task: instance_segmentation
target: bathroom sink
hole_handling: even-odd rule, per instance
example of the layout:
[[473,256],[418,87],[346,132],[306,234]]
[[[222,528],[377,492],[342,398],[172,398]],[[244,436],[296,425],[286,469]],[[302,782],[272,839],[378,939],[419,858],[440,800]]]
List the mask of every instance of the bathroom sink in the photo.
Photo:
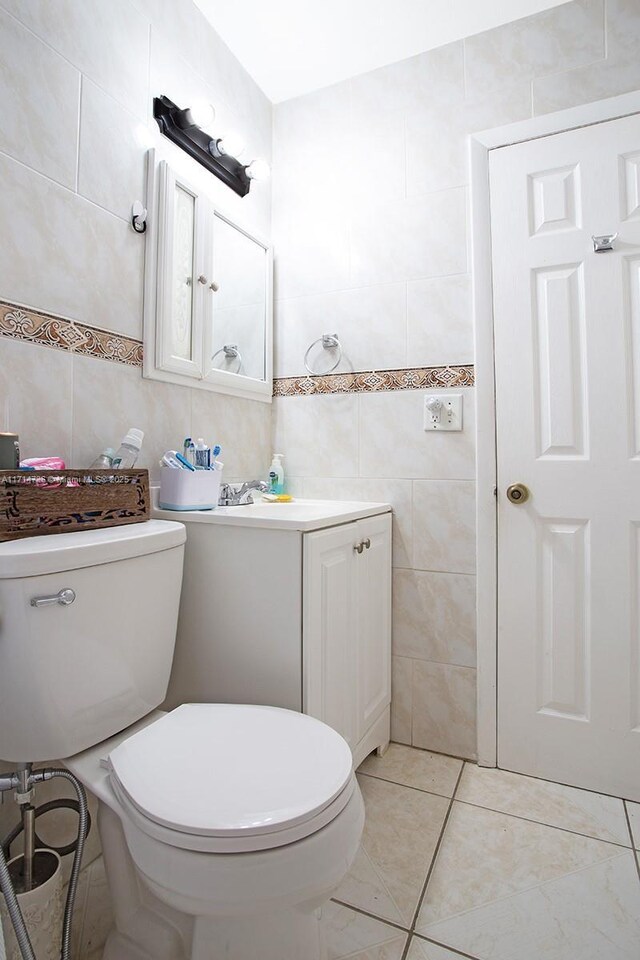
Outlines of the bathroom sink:
[[153,492],[153,516],[158,518],[176,520],[183,522],[199,522],[242,526],[265,527],[275,529],[307,531],[319,529],[353,521],[369,516],[389,512],[391,508],[390,504],[374,502],[296,499],[286,503],[267,502],[257,499],[254,504],[245,506],[221,507],[208,511],[187,511],[181,512],[157,509],[157,488]]

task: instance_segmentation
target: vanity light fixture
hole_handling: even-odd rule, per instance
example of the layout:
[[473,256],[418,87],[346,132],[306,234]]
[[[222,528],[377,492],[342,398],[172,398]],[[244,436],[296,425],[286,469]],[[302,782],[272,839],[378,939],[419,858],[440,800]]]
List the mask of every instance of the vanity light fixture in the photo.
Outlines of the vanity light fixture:
[[[215,113],[210,104],[194,104],[191,108],[181,109],[165,96],[154,98],[154,116],[163,134],[222,181],[239,195],[244,196],[249,193],[252,180],[267,180],[270,173],[267,161],[259,158],[248,164],[241,163],[236,157],[244,150],[244,144],[237,134],[230,133],[221,139],[213,137],[202,129],[202,124],[214,121]],[[205,113],[204,106],[209,106],[209,111]]]
[[246,146],[244,141],[240,135],[233,131],[228,133],[223,137],[215,141],[211,141],[209,148],[213,155],[216,155],[215,150],[224,155],[239,158],[244,151]]

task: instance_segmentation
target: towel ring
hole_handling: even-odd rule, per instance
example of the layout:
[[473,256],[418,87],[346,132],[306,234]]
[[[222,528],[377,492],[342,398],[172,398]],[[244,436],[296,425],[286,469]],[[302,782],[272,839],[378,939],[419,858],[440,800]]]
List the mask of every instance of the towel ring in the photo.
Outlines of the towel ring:
[[308,358],[311,351],[316,344],[321,343],[324,350],[338,348],[338,356],[334,364],[320,375],[325,375],[330,373],[336,369],[342,360],[342,347],[337,334],[324,334],[312,343],[307,350],[304,356],[304,364],[308,372],[313,375],[316,375],[309,365]]
[[211,357],[212,362],[219,354],[224,353],[226,359],[238,359],[238,366],[235,373],[239,373],[242,367],[242,357],[237,345],[227,344],[215,352]]

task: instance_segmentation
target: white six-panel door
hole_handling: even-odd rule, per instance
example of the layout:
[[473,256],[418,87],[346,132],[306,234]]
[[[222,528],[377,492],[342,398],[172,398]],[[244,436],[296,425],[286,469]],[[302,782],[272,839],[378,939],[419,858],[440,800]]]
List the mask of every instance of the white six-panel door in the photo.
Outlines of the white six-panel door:
[[[495,335],[498,472],[498,765],[505,768],[640,801],[640,120],[637,115],[495,150],[490,157]],[[531,491],[529,500],[512,503],[505,496],[508,485],[522,483]],[[617,233],[611,252],[595,253],[592,237]]]

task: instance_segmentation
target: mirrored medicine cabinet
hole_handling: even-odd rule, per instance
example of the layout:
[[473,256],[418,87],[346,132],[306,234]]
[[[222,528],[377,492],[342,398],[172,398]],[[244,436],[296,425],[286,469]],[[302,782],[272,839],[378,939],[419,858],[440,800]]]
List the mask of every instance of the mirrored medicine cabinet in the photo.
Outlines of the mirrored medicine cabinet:
[[145,267],[144,377],[270,402],[272,395],[272,252],[269,244],[233,222],[206,196],[149,151],[147,204],[149,213]]

